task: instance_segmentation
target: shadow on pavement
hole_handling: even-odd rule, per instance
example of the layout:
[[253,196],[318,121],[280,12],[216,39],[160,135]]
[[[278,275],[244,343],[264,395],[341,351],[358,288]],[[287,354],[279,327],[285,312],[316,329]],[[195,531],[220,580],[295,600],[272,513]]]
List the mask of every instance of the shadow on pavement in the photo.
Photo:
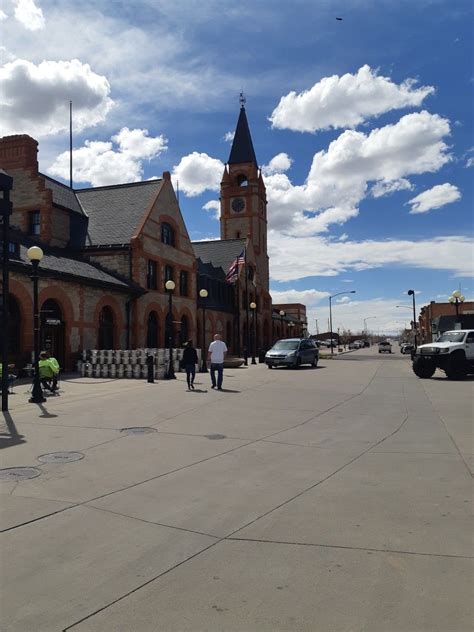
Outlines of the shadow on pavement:
[[59,416],[57,414],[53,414],[48,411],[43,404],[39,403],[38,402],[38,407],[41,411],[43,413],[38,416],[41,418],[55,418]]
[[1,449],[24,443],[26,443],[24,436],[19,434],[16,428],[15,424],[11,415],[8,411],[3,411],[2,414],[5,424],[6,428],[6,432],[2,430],[0,433],[0,449]]

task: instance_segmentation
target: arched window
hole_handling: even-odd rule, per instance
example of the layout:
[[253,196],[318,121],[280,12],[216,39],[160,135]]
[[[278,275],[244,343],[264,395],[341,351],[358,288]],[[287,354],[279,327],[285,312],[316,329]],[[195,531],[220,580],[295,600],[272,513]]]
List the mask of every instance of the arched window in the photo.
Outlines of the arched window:
[[157,312],[152,310],[149,314],[147,322],[147,341],[146,343],[148,348],[159,348],[159,322]]
[[174,231],[170,224],[166,223],[161,223],[161,239],[162,243],[172,246],[176,245],[175,244],[175,240]]
[[244,187],[248,186],[248,179],[246,175],[244,174],[238,174],[237,179],[237,185],[241,187]]
[[99,317],[99,324],[98,347],[100,349],[114,349],[114,317],[112,309],[108,306],[104,306],[101,311]]
[[189,327],[188,320],[187,316],[183,315],[181,319],[180,336],[180,340],[181,344],[184,344],[189,338]]

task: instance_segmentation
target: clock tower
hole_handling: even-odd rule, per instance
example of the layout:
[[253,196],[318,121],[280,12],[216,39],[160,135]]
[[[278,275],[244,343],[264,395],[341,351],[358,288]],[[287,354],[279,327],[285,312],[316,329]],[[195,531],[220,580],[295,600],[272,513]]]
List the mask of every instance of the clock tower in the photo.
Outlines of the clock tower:
[[229,159],[225,168],[221,184],[220,202],[221,206],[221,239],[226,240],[247,238],[251,241],[256,258],[258,283],[266,294],[269,290],[269,264],[267,252],[267,203],[265,186],[257,162],[245,110],[245,100],[241,94],[241,107]]

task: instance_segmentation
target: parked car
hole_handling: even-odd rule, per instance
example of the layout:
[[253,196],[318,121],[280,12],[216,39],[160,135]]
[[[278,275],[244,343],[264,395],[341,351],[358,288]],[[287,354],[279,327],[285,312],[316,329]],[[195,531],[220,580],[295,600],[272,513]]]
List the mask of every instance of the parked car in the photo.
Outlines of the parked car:
[[352,350],[361,348],[359,341],[351,341],[348,346],[349,350]]
[[448,379],[462,379],[469,373],[474,373],[474,330],[456,330],[444,332],[435,342],[421,345],[417,349],[413,357],[413,371],[418,377],[426,379],[432,377],[437,367],[444,371]]
[[381,353],[391,353],[392,351],[392,346],[390,342],[388,341],[380,341],[378,345],[378,352]]
[[413,350],[414,352],[414,344],[410,343],[402,343],[400,347],[400,352],[403,354],[410,354]]
[[294,338],[278,340],[272,348],[265,354],[265,362],[270,369],[279,365],[288,366],[297,369],[303,364],[309,364],[316,368],[319,358],[319,351],[314,341],[310,339],[301,339]]

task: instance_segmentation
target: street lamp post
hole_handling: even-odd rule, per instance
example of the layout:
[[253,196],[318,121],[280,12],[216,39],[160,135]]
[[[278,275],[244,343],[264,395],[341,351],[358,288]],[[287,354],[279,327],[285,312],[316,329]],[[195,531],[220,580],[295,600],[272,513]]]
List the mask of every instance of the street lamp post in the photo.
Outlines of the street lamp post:
[[330,323],[330,342],[331,354],[332,356],[334,352],[333,350],[333,346],[332,341],[333,337],[332,310],[332,299],[340,295],[350,294],[357,293],[355,292],[357,291],[354,290],[346,292],[341,292],[331,296],[329,296],[329,301]]
[[456,316],[456,325],[460,324],[459,317],[459,305],[463,303],[465,299],[465,298],[458,289],[452,293],[452,294],[449,298],[449,302],[455,306]]
[[280,310],[279,315],[280,315],[281,327],[281,338],[283,338],[283,324],[284,320],[283,320],[285,315],[285,311],[284,310]]
[[252,315],[253,335],[252,353],[252,357],[251,364],[254,365],[256,364],[256,308],[257,306],[255,302],[251,302],[249,306],[251,310]]
[[41,403],[46,401],[44,397],[41,385],[39,373],[39,317],[38,294],[38,267],[40,262],[43,257],[43,253],[42,249],[36,246],[32,246],[27,251],[27,256],[31,263],[33,271],[31,276],[33,283],[33,301],[34,323],[34,378],[32,396],[29,400],[30,403]]
[[3,246],[2,259],[2,334],[2,355],[1,359],[2,367],[2,411],[8,411],[9,376],[8,357],[9,309],[9,245],[10,223],[10,216],[12,212],[12,204],[9,197],[13,184],[13,180],[7,173],[0,169],[0,191],[2,195],[0,199],[0,215],[2,218],[2,242]]
[[202,353],[200,373],[208,373],[207,363],[206,340],[206,330],[205,307],[205,303],[208,296],[208,291],[204,288],[199,291],[199,295],[202,300]]
[[363,319],[364,323],[364,333],[366,337],[367,335],[367,326],[366,322],[367,320],[376,318],[376,316],[370,316],[372,317],[367,317]]
[[415,295],[415,291],[413,290],[408,290],[407,294],[412,297],[413,320],[414,344],[414,349],[416,353],[417,345],[417,331],[416,314]]
[[177,379],[174,372],[173,359],[173,327],[172,304],[172,298],[173,292],[175,288],[175,284],[173,280],[168,280],[165,284],[165,288],[168,293],[169,297],[169,307],[168,312],[169,332],[168,344],[169,352],[169,360],[168,369],[165,375],[165,379]]

